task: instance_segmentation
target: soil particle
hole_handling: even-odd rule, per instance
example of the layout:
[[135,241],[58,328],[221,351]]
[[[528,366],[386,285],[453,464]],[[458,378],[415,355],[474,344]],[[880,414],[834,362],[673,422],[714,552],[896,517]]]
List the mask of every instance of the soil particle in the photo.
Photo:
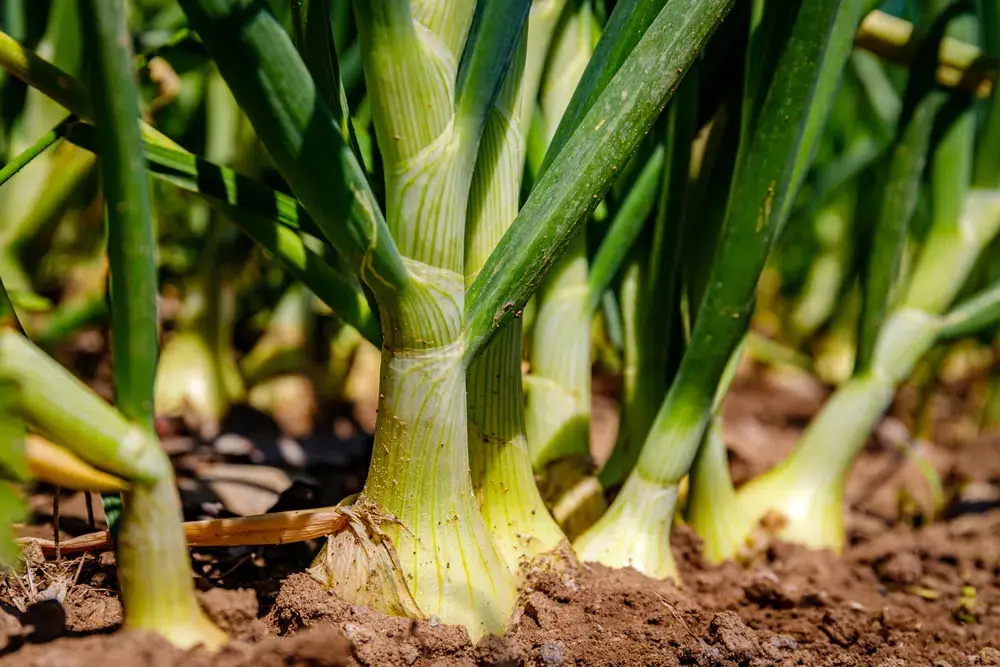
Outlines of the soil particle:
[[761,650],[756,637],[756,633],[745,625],[739,615],[731,611],[726,611],[715,615],[712,619],[709,626],[709,634],[713,641],[723,647],[729,657],[739,662],[748,662],[759,654]]
[[76,633],[98,632],[112,630],[120,626],[123,621],[123,610],[120,600],[108,591],[93,588],[89,586],[78,585],[68,594],[63,606],[66,611],[66,630]]
[[259,606],[256,594],[253,590],[247,589],[230,590],[215,588],[198,593],[199,602],[211,620],[221,629],[232,637],[249,641],[257,641],[268,634],[267,627],[258,619]]

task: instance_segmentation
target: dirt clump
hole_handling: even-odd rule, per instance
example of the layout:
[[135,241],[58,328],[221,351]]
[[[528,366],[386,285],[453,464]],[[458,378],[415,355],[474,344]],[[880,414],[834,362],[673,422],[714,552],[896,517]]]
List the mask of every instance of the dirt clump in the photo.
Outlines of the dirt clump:
[[355,667],[357,664],[350,655],[350,644],[342,632],[328,626],[308,630],[288,638],[269,637],[257,643],[235,640],[213,656],[199,650],[183,651],[174,647],[165,640],[151,633],[125,631],[107,635],[96,635],[80,639],[60,639],[45,645],[30,645],[6,658],[0,657],[0,663],[6,667],[98,667],[134,665],[153,667],[341,667]]
[[259,606],[256,593],[249,589],[230,590],[218,588],[198,593],[199,603],[213,622],[231,637],[251,641],[258,641],[268,635],[267,627],[259,620]]

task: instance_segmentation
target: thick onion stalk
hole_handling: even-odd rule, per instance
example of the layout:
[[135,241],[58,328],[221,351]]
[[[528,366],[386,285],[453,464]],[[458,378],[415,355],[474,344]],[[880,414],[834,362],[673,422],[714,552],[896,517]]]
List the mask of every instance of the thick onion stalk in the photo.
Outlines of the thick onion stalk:
[[409,282],[395,297],[379,301],[383,335],[379,407],[372,460],[365,488],[353,505],[358,529],[329,540],[310,572],[343,597],[395,614],[430,616],[465,625],[473,639],[487,633],[503,633],[513,610],[516,592],[514,579],[490,534],[473,490],[469,469],[469,433],[463,334],[465,222],[469,189],[478,146],[478,135],[471,138],[454,109],[456,72],[473,15],[473,3],[429,2],[410,2],[382,1],[355,5],[373,117],[386,174],[386,222],[404,259]]
[[[98,123],[110,273],[109,286],[112,323],[111,345],[117,412],[103,404],[104,420],[93,414],[87,415],[99,429],[116,420],[126,439],[114,441],[118,458],[142,460],[146,467],[123,499],[124,508],[118,532],[118,570],[127,627],[156,632],[182,648],[201,644],[217,649],[227,638],[205,617],[195,598],[178,497],[170,461],[153,434],[153,407],[158,321],[155,301],[157,293],[157,253],[138,118],[139,108],[123,1],[92,0],[80,3],[84,36],[94,56],[94,116]],[[28,370],[36,390],[47,389],[38,398],[51,418],[54,406],[65,413],[55,418],[71,431],[55,441],[66,444],[69,439],[93,436],[74,422],[89,411],[103,412],[96,406],[57,404],[58,400],[86,402],[87,390],[71,391],[74,380],[60,367],[42,358]],[[92,442],[86,454],[96,455]],[[89,403],[103,403],[93,396]]]
[[[571,539],[595,521],[603,512],[606,505],[590,454],[591,350],[591,314],[589,306],[588,262],[584,234],[578,234],[548,274],[536,296],[537,307],[531,332],[530,375],[525,379],[526,395],[525,417],[528,441],[534,466],[543,478],[543,494],[556,520]],[[550,141],[585,70],[594,46],[595,26],[589,1],[582,1],[576,10],[565,18],[555,36],[541,93],[540,108]]]
[[[658,412],[637,461],[622,490],[605,515],[573,543],[580,558],[614,567],[631,566],[657,579],[678,577],[668,541],[681,481],[689,473],[706,430],[727,365],[743,339],[749,321],[756,285],[777,231],[783,227],[826,116],[839,76],[850,52],[851,38],[865,8],[862,0],[823,0],[802,5],[785,46],[779,54],[768,41],[751,39],[744,105],[743,131],[724,224],[689,343],[672,384]],[[803,82],[802,62],[812,63],[808,85]]]
[[[472,480],[486,523],[501,554],[512,572],[520,573],[524,564],[538,557],[551,554],[566,538],[547,510],[535,482],[525,431],[521,362],[522,326],[519,320],[500,332],[471,365],[468,374],[469,438]],[[466,283],[470,284],[517,214],[524,161],[523,116],[526,98],[534,99],[535,90],[525,77],[538,67],[525,66],[525,51],[544,57],[530,40],[542,41],[545,29],[538,26],[538,12],[533,8],[529,18],[527,40],[523,38],[486,123],[473,182],[466,234]]]
[[[886,287],[898,281],[886,280],[884,266],[897,263],[900,241],[879,245],[881,231],[907,221],[916,199],[915,189],[923,173],[922,155],[943,113],[933,92],[919,103],[901,136],[913,135],[905,147],[916,161],[908,174],[887,183],[885,201],[899,201],[898,211],[877,229],[869,266],[866,299],[887,311],[883,320],[878,309],[866,307],[863,317],[859,362],[852,378],[837,390],[805,432],[799,446],[785,462],[739,490],[739,504],[747,532],[768,516],[777,520],[765,522],[782,539],[840,551],[844,546],[843,507],[844,486],[851,465],[901,384],[912,372],[916,364],[940,339],[971,333],[995,320],[998,315],[993,298],[1000,286],[992,287],[948,312],[980,255],[1000,231],[1000,176],[995,169],[982,169],[973,184],[972,171],[977,129],[975,115],[967,110],[954,120],[934,148],[931,174],[933,219],[909,278],[900,285],[903,297],[894,303],[885,298]],[[974,27],[963,16],[947,26],[965,37],[972,36]],[[946,3],[932,3],[937,11],[944,11]],[[900,163],[906,158],[897,148],[895,156]],[[874,339],[874,345],[866,346],[866,339]]]

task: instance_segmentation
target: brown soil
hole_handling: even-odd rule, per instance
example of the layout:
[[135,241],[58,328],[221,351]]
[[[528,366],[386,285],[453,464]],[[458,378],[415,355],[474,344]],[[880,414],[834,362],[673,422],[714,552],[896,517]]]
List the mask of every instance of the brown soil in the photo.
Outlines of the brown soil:
[[[945,399],[936,400],[933,441],[920,443],[916,451],[936,468],[947,490],[944,517],[933,517],[927,480],[893,442],[906,427],[906,391],[856,465],[849,486],[849,545],[842,556],[778,544],[748,565],[708,566],[701,561],[697,537],[681,527],[673,540],[684,585],[651,580],[631,570],[617,571],[590,565],[558,574],[545,570],[532,576],[507,635],[470,643],[464,629],[436,622],[392,618],[344,603],[301,572],[309,557],[309,547],[203,551],[194,555],[203,606],[235,640],[217,656],[176,650],[154,635],[118,631],[121,610],[114,595],[113,559],[89,557],[76,576],[77,563],[52,564],[30,557],[34,580],[64,581],[63,605],[42,601],[29,606],[18,582],[0,585],[0,665],[87,667],[333,665],[424,667],[452,665],[706,665],[870,665],[874,667],[1000,665],[1000,436],[971,438],[956,414],[969,414],[961,392],[950,388]],[[801,376],[764,374],[752,369],[741,373],[726,409],[726,430],[736,479],[743,480],[774,463],[790,448],[825,396],[825,390]]]

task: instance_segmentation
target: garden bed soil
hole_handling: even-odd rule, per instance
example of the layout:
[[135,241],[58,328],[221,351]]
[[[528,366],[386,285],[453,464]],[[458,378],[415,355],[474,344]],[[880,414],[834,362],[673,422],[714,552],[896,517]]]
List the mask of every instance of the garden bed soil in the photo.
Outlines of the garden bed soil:
[[[443,667],[447,665],[633,666],[648,665],[826,665],[894,667],[906,665],[1000,665],[1000,436],[972,436],[969,388],[951,386],[932,399],[933,440],[919,444],[918,452],[935,467],[944,483],[946,508],[941,518],[930,521],[931,487],[905,450],[894,445],[913,398],[904,392],[853,470],[848,489],[848,545],[843,556],[774,543],[747,565],[703,563],[697,538],[688,528],[677,529],[674,542],[683,585],[649,579],[636,572],[591,565],[533,572],[507,634],[471,643],[464,629],[432,620],[416,621],[390,617],[344,603],[301,572],[309,559],[311,544],[257,549],[196,551],[193,558],[204,607],[235,639],[216,656],[177,650],[155,635],[119,630],[121,618],[111,553],[55,563],[30,554],[32,579],[0,587],[0,663],[3,667],[290,666]],[[799,374],[773,374],[744,368],[726,405],[725,432],[738,482],[766,468],[787,452],[824,399],[824,390]],[[35,593],[63,599],[38,603],[21,613],[33,584]],[[47,527],[28,527],[36,535]]]

